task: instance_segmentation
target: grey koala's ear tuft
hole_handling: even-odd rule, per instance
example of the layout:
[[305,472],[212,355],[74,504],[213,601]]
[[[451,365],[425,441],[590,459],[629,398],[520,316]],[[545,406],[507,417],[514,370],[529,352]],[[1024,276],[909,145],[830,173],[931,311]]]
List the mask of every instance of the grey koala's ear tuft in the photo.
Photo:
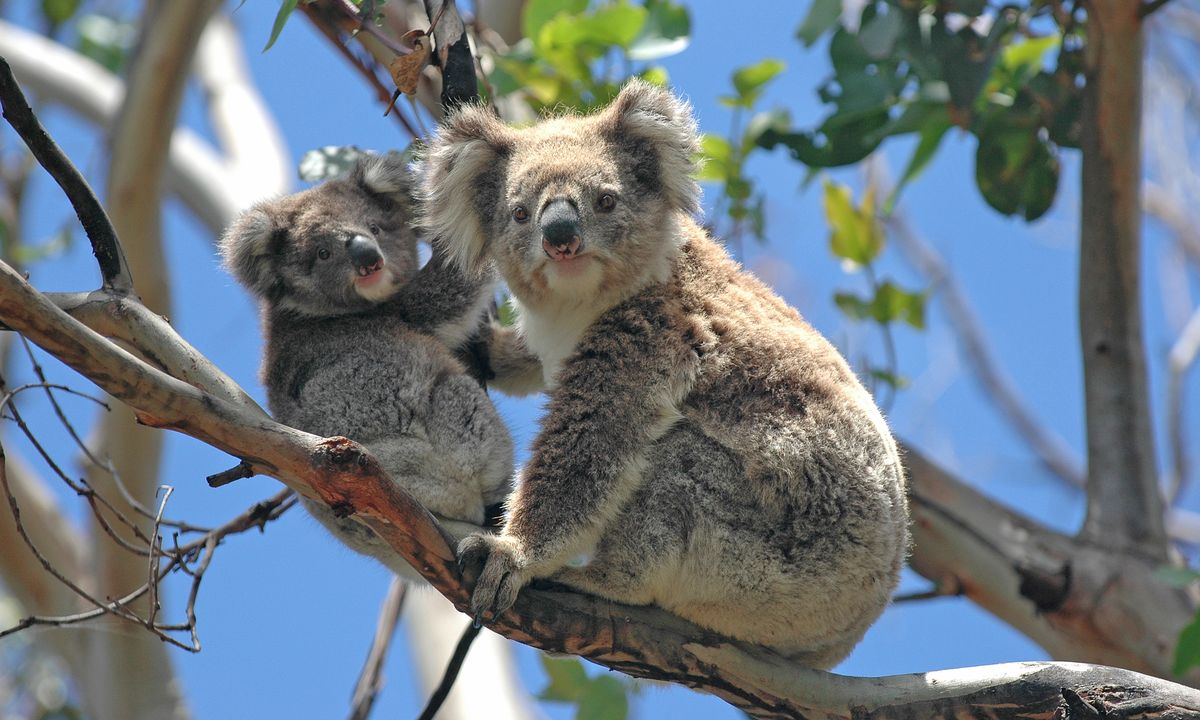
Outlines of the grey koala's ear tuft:
[[516,135],[483,106],[466,106],[445,121],[431,140],[418,164],[418,195],[421,206],[420,225],[447,259],[469,274],[479,274],[486,268],[487,226],[494,216],[502,195],[508,159],[515,145]]
[[241,214],[226,230],[219,241],[218,248],[225,268],[241,283],[253,293],[264,297],[271,282],[271,259],[279,233],[271,216],[260,207],[254,207]]
[[393,151],[383,154],[366,154],[358,160],[352,173],[352,177],[367,190],[374,193],[392,195],[399,194],[407,196],[411,194],[413,183],[407,161],[402,153]]
[[652,150],[658,158],[657,180],[669,202],[676,207],[691,213],[700,212],[700,192],[698,184],[692,177],[697,168],[695,157],[700,150],[698,128],[689,103],[666,89],[635,78],[626,84],[611,105],[600,114],[601,129],[620,145],[625,145],[638,155]]

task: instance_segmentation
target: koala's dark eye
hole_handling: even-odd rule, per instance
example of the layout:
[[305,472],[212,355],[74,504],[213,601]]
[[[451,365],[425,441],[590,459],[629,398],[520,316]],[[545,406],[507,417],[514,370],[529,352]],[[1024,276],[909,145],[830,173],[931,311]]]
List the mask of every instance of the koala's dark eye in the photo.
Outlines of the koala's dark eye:
[[370,233],[377,236],[382,232],[379,226],[374,224],[369,226]]
[[615,208],[617,201],[614,195],[608,193],[604,193],[597,199],[597,207],[600,211],[609,212]]
[[330,251],[325,248],[320,248],[317,254],[319,259],[325,260],[329,259],[330,255]]
[[523,224],[529,221],[530,217],[528,211],[524,206],[518,205],[513,209],[512,214],[513,219],[517,222]]

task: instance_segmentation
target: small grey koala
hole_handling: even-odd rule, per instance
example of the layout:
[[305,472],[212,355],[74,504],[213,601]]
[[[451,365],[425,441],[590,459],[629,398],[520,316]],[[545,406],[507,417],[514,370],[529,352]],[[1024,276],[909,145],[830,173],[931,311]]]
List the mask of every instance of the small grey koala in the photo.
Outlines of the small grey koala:
[[[441,519],[469,524],[446,523],[453,534],[462,535],[485,523],[490,508],[502,502],[510,491],[513,461],[511,437],[484,390],[451,353],[480,325],[495,288],[481,277],[469,277],[444,261],[437,251],[424,268],[418,268],[418,236],[410,224],[412,190],[408,167],[398,154],[361,157],[349,175],[288,196],[259,203],[239,217],[225,233],[219,246],[227,269],[260,300],[266,347],[261,373],[272,414],[283,423],[323,436],[343,435],[366,446],[398,484]],[[417,575],[371,529],[351,519],[338,518],[323,502],[304,500],[310,513],[350,547],[376,558],[411,580]]]
[[882,611],[896,585],[909,542],[905,482],[896,445],[872,399],[835,348],[759,280],[744,270],[695,221],[700,191],[691,176],[699,141],[689,106],[665,90],[634,80],[603,112],[554,118],[523,129],[508,128],[482,107],[465,108],[447,120],[428,149],[421,180],[423,223],[467,272],[493,259],[517,302],[517,332],[496,331],[492,351],[497,386],[530,392],[540,379],[550,390],[547,412],[509,504],[502,534],[469,536],[459,545],[459,561],[475,581],[471,609],[485,618],[505,611],[533,578],[548,578],[617,602],[658,605],[724,635],[767,646],[810,667],[829,668],[846,656]]

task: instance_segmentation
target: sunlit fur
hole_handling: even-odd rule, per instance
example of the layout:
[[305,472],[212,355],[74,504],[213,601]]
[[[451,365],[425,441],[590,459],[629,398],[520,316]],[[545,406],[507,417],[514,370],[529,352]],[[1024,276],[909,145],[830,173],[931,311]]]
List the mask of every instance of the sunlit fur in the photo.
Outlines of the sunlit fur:
[[[448,120],[429,149],[422,177],[422,216],[448,254],[469,269],[494,261],[517,301],[518,331],[495,330],[491,352],[500,385],[529,390],[531,362],[518,357],[523,352],[540,361],[550,402],[510,505],[501,536],[472,535],[458,549],[468,569],[482,564],[471,607],[488,615],[506,609],[532,577],[548,577],[616,602],[659,605],[714,631],[771,647],[813,667],[830,667],[846,655],[881,612],[896,584],[909,541],[904,481],[895,443],[867,392],[835,349],[768,288],[732,260],[695,221],[698,189],[691,177],[698,138],[688,105],[667,91],[635,80],[607,108],[595,115],[552,118],[526,129],[507,128],[482,108],[467,109]],[[567,262],[551,259],[543,249],[538,219],[549,200],[567,199],[578,208],[581,255]],[[616,196],[617,204],[607,213],[596,202],[604,192]],[[517,223],[512,209],[526,207],[530,221]],[[582,568],[570,565],[580,555],[591,559]]]

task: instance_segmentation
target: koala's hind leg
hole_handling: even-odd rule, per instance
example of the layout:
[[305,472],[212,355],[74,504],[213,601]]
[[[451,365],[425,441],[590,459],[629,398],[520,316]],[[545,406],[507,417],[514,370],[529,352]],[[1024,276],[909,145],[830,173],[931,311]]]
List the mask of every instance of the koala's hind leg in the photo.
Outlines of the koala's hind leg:
[[435,385],[430,399],[431,407],[427,430],[435,456],[435,467],[443,475],[442,482],[474,489],[476,503],[482,500],[480,508],[504,501],[511,489],[513,470],[513,448],[509,432],[486,393],[474,380],[465,375],[452,375]]

